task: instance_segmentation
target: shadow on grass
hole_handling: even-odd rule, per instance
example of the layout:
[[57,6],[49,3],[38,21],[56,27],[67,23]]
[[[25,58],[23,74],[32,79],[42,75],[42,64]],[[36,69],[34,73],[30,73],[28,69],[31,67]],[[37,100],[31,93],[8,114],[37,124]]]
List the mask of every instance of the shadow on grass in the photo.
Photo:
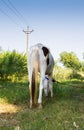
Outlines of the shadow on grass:
[[28,83],[20,83],[4,82],[0,82],[0,128],[1,130],[5,130],[9,129],[11,130],[15,130],[15,128],[19,129],[18,126],[19,122],[17,118],[18,118],[17,115],[20,115],[18,114],[26,109],[28,109],[29,103],[29,92]]

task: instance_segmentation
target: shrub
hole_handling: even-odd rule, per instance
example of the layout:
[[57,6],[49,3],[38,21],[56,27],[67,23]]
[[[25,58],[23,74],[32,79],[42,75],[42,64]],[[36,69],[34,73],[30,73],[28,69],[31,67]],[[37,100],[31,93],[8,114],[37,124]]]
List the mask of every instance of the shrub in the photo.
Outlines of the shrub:
[[0,54],[0,78],[4,80],[6,80],[10,78],[11,80],[10,76],[11,77],[17,76],[15,77],[20,76],[24,76],[24,74],[27,74],[27,59],[25,54],[21,54],[15,51],[11,52],[7,51],[8,52],[4,52]]

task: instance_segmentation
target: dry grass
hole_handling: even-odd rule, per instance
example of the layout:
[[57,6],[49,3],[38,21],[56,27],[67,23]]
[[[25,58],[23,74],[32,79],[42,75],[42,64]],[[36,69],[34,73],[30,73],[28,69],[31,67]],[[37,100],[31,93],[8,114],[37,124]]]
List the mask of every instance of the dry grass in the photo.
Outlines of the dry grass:
[[0,107],[0,114],[7,113],[15,113],[21,109],[22,108],[18,107],[15,105],[7,103],[3,103],[3,105],[1,102]]

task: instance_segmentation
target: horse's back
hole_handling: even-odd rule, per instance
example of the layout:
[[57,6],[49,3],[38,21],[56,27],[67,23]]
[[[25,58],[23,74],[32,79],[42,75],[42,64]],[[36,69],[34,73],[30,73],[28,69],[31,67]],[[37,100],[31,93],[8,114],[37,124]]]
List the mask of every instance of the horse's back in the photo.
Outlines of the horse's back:
[[31,65],[31,68],[35,67],[35,65],[38,65],[39,72],[40,70],[40,65],[45,64],[43,63],[47,64],[47,66],[46,70],[47,68],[46,72],[48,73],[52,73],[52,71],[54,64],[54,60],[52,55],[47,47],[46,47],[42,44],[39,43],[35,45],[30,48],[29,57],[29,68]]

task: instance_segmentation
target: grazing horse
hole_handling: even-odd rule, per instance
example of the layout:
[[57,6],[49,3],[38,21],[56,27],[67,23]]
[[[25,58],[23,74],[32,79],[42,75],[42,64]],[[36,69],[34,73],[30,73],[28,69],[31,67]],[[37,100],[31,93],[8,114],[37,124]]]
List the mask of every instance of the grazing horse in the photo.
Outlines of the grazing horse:
[[45,97],[46,96],[47,96],[50,89],[51,93],[51,97],[53,97],[53,93],[52,78],[52,73],[54,65],[54,61],[49,49],[43,45],[39,43],[40,44],[37,44],[34,46],[30,48],[28,62],[28,66],[29,80],[30,98],[30,108],[32,108],[36,103],[36,93],[37,83],[37,79],[38,75],[37,77],[38,72],[40,72],[40,80],[39,93],[38,102],[39,106],[38,107],[39,109],[42,108],[42,92],[44,88]]

